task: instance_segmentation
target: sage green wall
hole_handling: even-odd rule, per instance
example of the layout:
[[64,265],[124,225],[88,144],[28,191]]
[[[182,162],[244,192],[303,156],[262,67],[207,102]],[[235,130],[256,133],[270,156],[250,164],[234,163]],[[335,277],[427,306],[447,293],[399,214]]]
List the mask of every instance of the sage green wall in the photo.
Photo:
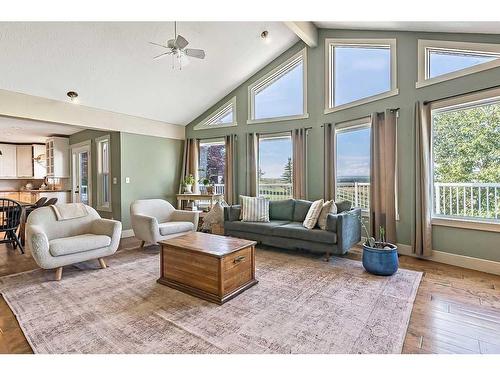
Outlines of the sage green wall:
[[[182,165],[183,141],[164,138],[124,133],[120,133],[121,143],[121,209],[123,230],[130,229],[130,204],[136,199],[159,198],[166,199],[174,205],[179,186],[180,174]],[[130,182],[126,183],[126,177],[130,178]]]
[[116,177],[117,184],[112,183],[111,198],[112,212],[103,211],[99,211],[99,214],[103,217],[108,218],[112,218],[117,220],[121,220],[121,204],[120,173],[121,169],[120,154],[120,132],[111,132],[92,130],[84,130],[82,131],[71,135],[69,139],[70,145],[76,144],[90,140],[91,142],[91,160],[92,164],[91,168],[92,174],[92,206],[96,208],[97,198],[97,144],[94,140],[103,136],[110,135],[111,163],[111,181]]
[[[415,135],[413,119],[415,101],[420,100],[434,100],[500,84],[500,67],[418,89],[414,88],[417,77],[417,39],[427,39],[495,43],[500,43],[500,35],[425,33],[340,30],[331,30],[321,29],[319,33],[319,45],[315,48],[307,48],[308,98],[309,119],[285,121],[247,125],[248,111],[248,86],[304,47],[303,43],[299,42],[210,108],[189,124],[186,130],[186,137],[199,138],[219,136],[231,133],[238,134],[238,193],[244,193],[246,185],[246,150],[245,135],[249,132],[270,132],[310,126],[308,166],[309,198],[314,199],[322,197],[323,191],[323,130],[320,126],[326,122],[335,123],[359,118],[389,108],[400,108],[400,116],[398,126],[399,193],[400,219],[397,225],[398,242],[409,245],[412,236],[414,211],[414,139]],[[397,38],[398,81],[399,95],[329,114],[324,115],[325,49],[325,38]],[[433,227],[433,249],[478,258],[500,261],[500,233],[442,227]],[[193,127],[206,116],[233,96],[237,97],[237,127],[194,131]]]

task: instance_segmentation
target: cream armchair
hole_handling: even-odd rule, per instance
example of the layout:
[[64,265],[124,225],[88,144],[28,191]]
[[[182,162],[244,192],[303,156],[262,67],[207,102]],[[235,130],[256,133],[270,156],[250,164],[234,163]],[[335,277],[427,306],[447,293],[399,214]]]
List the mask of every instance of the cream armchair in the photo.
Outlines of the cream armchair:
[[[58,220],[52,206],[36,208],[28,217],[26,228],[27,244],[37,264],[44,269],[56,269],[56,280],[61,280],[63,266],[98,258],[101,268],[106,268],[104,257],[114,254],[119,246],[122,225],[119,221],[102,219],[92,207],[85,206],[87,215],[70,219]],[[66,205],[57,205],[61,207]]]
[[136,238],[142,239],[141,248],[145,243],[154,244],[162,240],[188,233],[197,229],[199,216],[198,212],[177,210],[167,201],[160,199],[147,199],[143,200],[137,200],[132,203],[130,207],[131,224]]

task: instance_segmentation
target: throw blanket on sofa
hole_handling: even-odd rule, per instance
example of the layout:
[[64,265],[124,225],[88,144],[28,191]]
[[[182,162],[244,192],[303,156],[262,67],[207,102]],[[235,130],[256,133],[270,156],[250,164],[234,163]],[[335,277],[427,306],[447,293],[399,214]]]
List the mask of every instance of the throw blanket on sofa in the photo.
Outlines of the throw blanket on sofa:
[[55,214],[58,221],[74,219],[82,217],[89,215],[88,214],[87,210],[84,204],[80,203],[70,203],[68,204],[52,205],[52,210],[53,208]]

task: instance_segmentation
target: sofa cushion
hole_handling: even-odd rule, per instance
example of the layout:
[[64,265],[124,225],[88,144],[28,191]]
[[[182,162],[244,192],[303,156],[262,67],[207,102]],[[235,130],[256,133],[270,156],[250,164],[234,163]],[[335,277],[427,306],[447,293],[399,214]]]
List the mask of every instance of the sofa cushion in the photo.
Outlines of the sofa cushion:
[[160,234],[163,236],[180,233],[183,232],[193,231],[194,229],[194,225],[192,222],[176,221],[172,221],[174,222],[170,222],[162,223],[158,225]]
[[294,203],[294,199],[285,199],[287,200],[270,201],[269,206],[269,212],[270,220],[281,220],[292,221],[293,219]]
[[109,246],[111,243],[111,237],[105,235],[85,234],[55,239],[49,241],[49,251],[52,256],[56,257],[93,250]]
[[288,238],[297,239],[308,241],[326,243],[331,244],[335,244],[337,241],[337,237],[336,233],[331,232],[319,229],[308,229],[303,226],[302,223],[294,222],[279,226],[272,229],[272,235],[277,236]]
[[295,200],[295,204],[293,217],[293,221],[297,221],[302,223],[305,219],[310,207],[313,203],[311,201],[303,200]]
[[337,213],[339,213],[351,210],[352,206],[352,202],[347,200],[343,200],[345,201],[335,202],[335,203],[337,207]]
[[272,229],[278,226],[288,224],[290,221],[284,221],[275,220],[268,222],[244,222],[240,221],[226,222],[224,224],[224,228],[230,230],[236,231],[253,233],[265,235],[271,235]]

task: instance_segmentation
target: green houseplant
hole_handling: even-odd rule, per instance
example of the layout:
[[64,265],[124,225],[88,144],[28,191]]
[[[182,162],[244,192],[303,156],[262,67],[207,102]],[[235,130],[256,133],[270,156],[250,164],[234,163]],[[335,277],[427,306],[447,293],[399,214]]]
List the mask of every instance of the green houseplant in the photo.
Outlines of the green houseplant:
[[192,193],[192,188],[196,181],[193,175],[189,174],[191,175],[186,176],[183,181],[184,188],[184,192],[187,193]]

